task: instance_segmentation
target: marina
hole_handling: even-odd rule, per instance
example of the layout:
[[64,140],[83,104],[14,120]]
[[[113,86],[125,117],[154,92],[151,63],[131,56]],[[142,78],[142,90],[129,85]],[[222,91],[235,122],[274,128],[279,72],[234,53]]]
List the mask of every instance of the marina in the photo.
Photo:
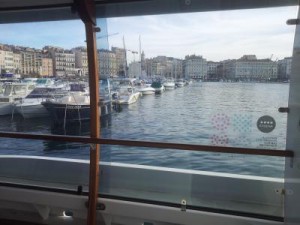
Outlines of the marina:
[[[128,105],[122,105],[119,111],[112,110],[110,119],[102,120],[101,131],[101,137],[108,138],[154,141],[177,142],[189,144],[214,145],[255,148],[265,148],[284,149],[286,141],[286,115],[278,113],[278,108],[286,105],[288,95],[289,83],[235,83],[213,82],[194,82],[189,85],[159,94],[141,96],[136,103]],[[128,147],[108,146],[104,145],[102,149],[101,161],[118,162],[171,167],[176,168],[192,169],[243,174],[260,175],[274,177],[283,177],[284,160],[275,157],[271,162],[267,157],[249,156],[239,156],[210,153],[184,152],[173,150],[146,149],[142,150],[136,147]],[[5,146],[2,152],[6,154],[31,155],[88,159],[88,146],[83,144],[57,142],[49,141],[31,141],[15,140],[13,144],[9,140],[1,139],[1,146]],[[88,121],[62,126],[55,126],[52,122],[51,117],[26,119],[14,114],[13,121],[9,115],[0,117],[2,131],[83,136],[88,136],[90,127]],[[256,128],[257,119],[266,114],[271,115],[276,121],[276,128],[271,134],[264,134]],[[225,122],[217,116],[221,114],[224,115],[225,120],[231,120],[231,124],[224,130],[220,129],[214,119],[218,119],[220,123]],[[216,136],[223,137],[225,130],[228,138],[222,144],[217,140]],[[64,118],[64,109],[61,115],[56,118]],[[240,119],[240,123],[236,123],[236,119]],[[271,91],[274,95],[268,95]],[[74,109],[78,115],[78,109]],[[201,159],[202,163],[196,163]]]

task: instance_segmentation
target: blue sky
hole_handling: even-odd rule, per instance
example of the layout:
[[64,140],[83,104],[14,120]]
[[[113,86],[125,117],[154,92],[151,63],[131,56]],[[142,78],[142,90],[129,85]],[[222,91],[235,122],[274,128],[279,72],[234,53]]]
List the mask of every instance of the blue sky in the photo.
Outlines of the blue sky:
[[[139,35],[141,35],[142,47],[147,57],[153,57],[159,55],[171,56],[181,58],[188,54],[193,54],[202,55],[207,59],[216,61],[231,58],[238,58],[245,54],[255,54],[260,58],[265,58],[270,57],[273,53],[273,59],[280,59],[287,56],[291,56],[294,37],[295,26],[286,26],[286,20],[297,16],[298,7],[284,7],[280,8],[271,8],[251,10],[239,10],[216,12],[178,14],[117,18],[111,18],[107,19],[107,32],[102,20],[99,25],[102,27],[102,32],[96,35],[101,36],[108,34],[119,34],[110,36],[107,43],[107,38],[100,38],[104,47],[110,46],[123,47],[123,35],[125,38],[126,48],[136,51],[139,51]],[[1,32],[0,43],[11,44],[40,48],[46,45],[53,45],[68,48],[85,45],[85,38],[84,27],[81,21],[61,21],[57,22],[46,22],[22,24],[8,24],[0,25]],[[129,60],[133,60],[133,55],[128,53]]]

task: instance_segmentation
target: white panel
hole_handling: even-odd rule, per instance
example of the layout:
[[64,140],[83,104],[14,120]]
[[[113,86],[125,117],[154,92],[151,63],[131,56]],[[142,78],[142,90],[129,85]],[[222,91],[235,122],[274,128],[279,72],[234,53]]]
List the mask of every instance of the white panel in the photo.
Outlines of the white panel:
[[[295,157],[292,161],[289,159],[286,160],[285,177],[285,190],[286,194],[285,203],[285,218],[286,224],[291,225],[300,225],[300,159],[300,90],[300,25],[296,25],[296,29],[292,66],[290,89],[289,107],[290,111],[288,115],[287,145],[287,149],[294,151]],[[299,19],[300,10],[298,13],[298,17]]]

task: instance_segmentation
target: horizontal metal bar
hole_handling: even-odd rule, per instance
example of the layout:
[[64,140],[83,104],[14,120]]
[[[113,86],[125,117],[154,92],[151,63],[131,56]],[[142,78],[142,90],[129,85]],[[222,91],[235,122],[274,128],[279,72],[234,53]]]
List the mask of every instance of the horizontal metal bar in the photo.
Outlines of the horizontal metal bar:
[[241,148],[234,147],[212,146],[200,145],[188,144],[176,143],[160,142],[144,141],[126,140],[116,139],[94,138],[83,136],[72,136],[50,135],[32,134],[24,133],[0,132],[0,137],[5,138],[31,139],[36,140],[62,141],[63,142],[73,142],[89,144],[98,144],[115,145],[135,147],[157,148],[168,149],[173,149],[191,151],[210,152],[239,154],[256,155],[270,156],[285,157],[294,157],[294,152],[290,150],[277,150],[263,149]]
[[0,11],[3,12],[19,11],[34,10],[39,10],[52,9],[61,8],[72,7],[73,5],[73,3],[63,3],[61,4],[56,4],[40,5],[36,5],[20,6],[2,7],[0,7]]
[[[70,2],[72,3],[49,4],[38,4],[32,5],[16,6],[4,7],[0,6],[0,11],[10,12],[13,11],[17,11],[36,10],[43,10],[60,8],[73,7],[74,3]],[[150,0],[103,0],[99,1],[96,1],[95,4],[100,5],[114,4],[131,3],[139,3],[147,1],[152,1]]]

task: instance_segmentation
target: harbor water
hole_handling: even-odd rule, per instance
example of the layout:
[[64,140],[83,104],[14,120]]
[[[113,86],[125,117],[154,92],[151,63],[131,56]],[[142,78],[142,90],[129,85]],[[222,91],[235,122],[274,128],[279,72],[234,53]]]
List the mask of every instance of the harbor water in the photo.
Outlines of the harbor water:
[[[120,112],[114,112],[110,120],[102,122],[101,129],[101,137],[106,138],[182,143],[191,144],[225,146],[266,149],[285,149],[286,143],[286,136],[287,114],[277,112],[279,107],[287,107],[288,99],[289,83],[251,83],[197,82],[193,84],[157,95],[142,96],[136,103],[126,106],[122,106]],[[284,165],[284,159],[277,157],[254,156],[244,155],[186,151],[167,149],[156,149],[136,147],[112,146],[102,145],[101,150],[101,161],[127,163],[209,171],[276,177],[283,177]],[[84,159],[89,159],[89,146],[85,144],[1,138],[0,143],[0,150],[2,155],[27,155]],[[89,136],[89,123],[83,123],[65,127],[56,127],[52,125],[50,118],[42,118],[24,119],[17,115],[0,117],[0,131],[21,132],[43,134],[76,135]],[[260,124],[266,123],[273,126],[268,130],[261,129]]]

